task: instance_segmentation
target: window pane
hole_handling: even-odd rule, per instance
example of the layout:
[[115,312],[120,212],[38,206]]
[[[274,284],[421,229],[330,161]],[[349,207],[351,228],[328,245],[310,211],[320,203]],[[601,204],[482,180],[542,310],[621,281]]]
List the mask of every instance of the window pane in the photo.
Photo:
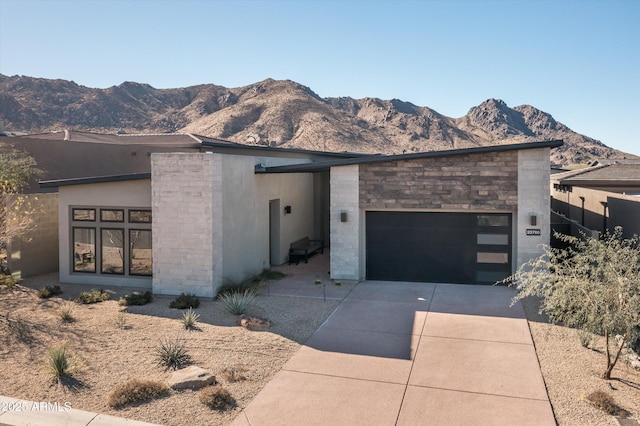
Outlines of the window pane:
[[76,208],[72,209],[72,216],[74,221],[95,221],[95,209],[74,209]]
[[95,242],[96,232],[94,228],[77,228],[73,227],[73,234],[74,260],[73,272],[96,272],[95,259]]
[[508,263],[508,253],[504,253],[482,252],[477,252],[477,262],[480,263],[506,264]]
[[151,230],[139,230],[131,229],[129,232],[130,256],[130,275],[139,275],[152,276],[152,235]]
[[124,210],[112,209],[101,209],[100,211],[101,221],[112,222],[124,222]]
[[122,229],[101,229],[101,272],[104,274],[124,274],[124,242],[123,244],[124,232]]
[[134,223],[151,223],[151,218],[152,218],[150,210],[129,210],[129,222]]
[[477,215],[477,224],[480,226],[509,226],[509,215]]
[[492,245],[508,245],[508,235],[504,234],[477,234],[477,244]]

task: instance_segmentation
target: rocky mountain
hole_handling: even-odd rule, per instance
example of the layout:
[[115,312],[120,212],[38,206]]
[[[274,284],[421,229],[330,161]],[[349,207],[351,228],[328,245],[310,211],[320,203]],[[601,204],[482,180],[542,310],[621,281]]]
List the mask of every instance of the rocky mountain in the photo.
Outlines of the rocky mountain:
[[268,79],[245,87],[230,88],[209,84],[173,89],[156,89],[146,84],[127,82],[105,89],[88,88],[67,80],[53,80],[0,74],[0,119],[7,130],[35,133],[71,128],[77,130],[101,132],[149,133],[188,132],[242,143],[324,150],[393,153],[427,151],[540,140],[563,139],[566,144],[553,152],[553,161],[566,164],[587,162],[596,158],[630,158],[634,156],[610,148],[598,141],[572,131],[548,114],[526,104],[510,108],[502,100],[490,99],[470,109],[465,116],[458,118],[447,117],[431,109],[395,99],[385,100],[374,98],[354,99],[349,97],[321,98],[309,88],[294,82]]

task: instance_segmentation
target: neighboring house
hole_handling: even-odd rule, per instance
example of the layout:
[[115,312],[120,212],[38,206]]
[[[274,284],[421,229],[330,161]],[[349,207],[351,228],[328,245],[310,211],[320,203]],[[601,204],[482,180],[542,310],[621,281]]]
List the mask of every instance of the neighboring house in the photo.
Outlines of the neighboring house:
[[226,280],[238,282],[267,268],[286,262],[290,243],[303,237],[324,239],[330,248],[330,277],[342,280],[384,280],[490,284],[511,274],[518,266],[541,253],[541,245],[550,242],[549,150],[563,143],[559,141],[507,145],[390,156],[330,153],[262,147],[249,147],[216,140],[201,140],[197,151],[150,153],[150,171],[46,180],[40,184],[46,190],[58,190],[59,263],[60,281],[91,285],[125,285],[151,289],[155,294],[176,294],[187,292],[211,298]]
[[622,225],[625,237],[630,237],[636,234],[640,235],[640,160],[598,160],[587,168],[551,175],[552,210],[562,216],[590,230],[601,232],[605,232]]

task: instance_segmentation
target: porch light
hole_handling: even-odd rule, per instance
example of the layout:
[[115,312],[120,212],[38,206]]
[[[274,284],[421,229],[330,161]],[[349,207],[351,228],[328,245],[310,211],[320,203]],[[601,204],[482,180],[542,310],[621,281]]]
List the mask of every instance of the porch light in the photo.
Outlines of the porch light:
[[341,222],[345,223],[346,222],[348,221],[348,216],[347,211],[343,210],[341,213],[340,218],[341,216]]
[[537,213],[533,212],[531,213],[529,213],[530,221],[530,225],[532,226],[536,226],[537,224]]

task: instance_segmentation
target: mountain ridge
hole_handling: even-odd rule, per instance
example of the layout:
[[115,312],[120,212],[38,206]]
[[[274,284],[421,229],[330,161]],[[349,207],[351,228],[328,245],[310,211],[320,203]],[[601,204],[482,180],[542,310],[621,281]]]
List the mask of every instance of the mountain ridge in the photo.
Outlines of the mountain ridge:
[[321,97],[308,87],[290,80],[268,79],[242,87],[228,88],[213,84],[203,84],[181,88],[157,89],[148,84],[128,81],[105,89],[88,88],[72,81],[16,76],[11,77],[0,74],[0,119],[7,129],[32,133],[66,129],[110,133],[173,133],[194,133],[241,143],[332,151],[350,151],[384,153],[415,152],[556,139],[563,139],[566,145],[552,151],[552,161],[559,163],[584,163],[599,158],[616,159],[636,157],[606,146],[601,142],[573,131],[547,113],[529,105],[521,105],[511,108],[504,101],[492,98],[470,108],[466,115],[456,118],[448,117],[426,106],[420,106],[398,99],[385,100],[377,98]]

